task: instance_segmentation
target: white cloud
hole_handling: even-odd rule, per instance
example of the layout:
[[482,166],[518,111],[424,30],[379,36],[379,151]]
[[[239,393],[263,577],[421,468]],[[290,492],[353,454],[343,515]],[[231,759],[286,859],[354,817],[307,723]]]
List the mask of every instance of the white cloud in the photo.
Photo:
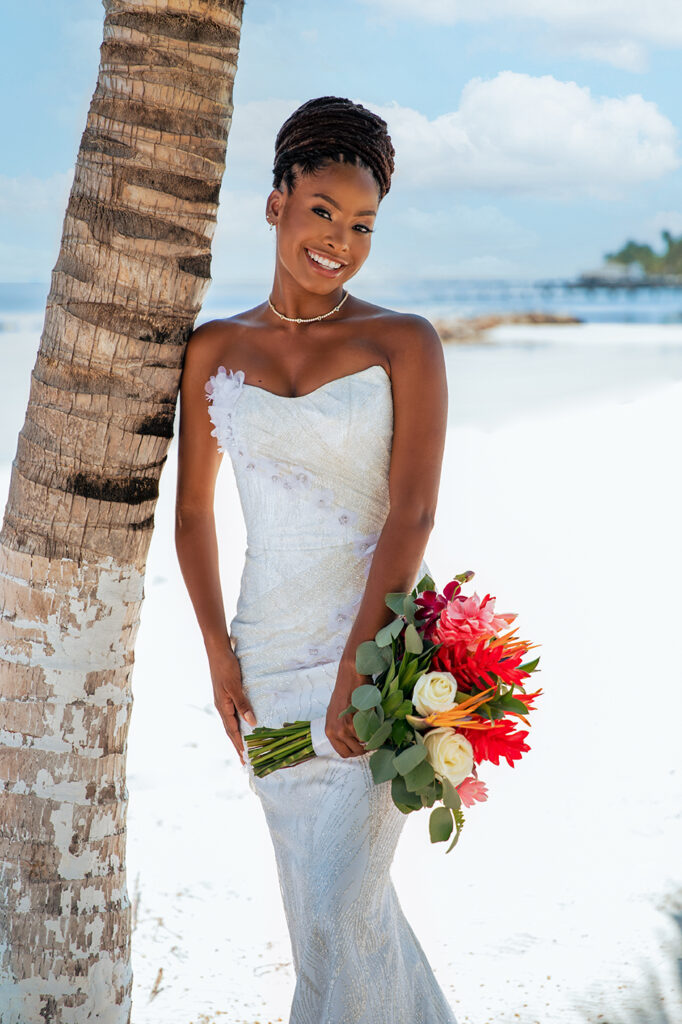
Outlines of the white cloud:
[[[606,62],[630,70],[640,71],[645,69],[648,46],[675,48],[682,46],[682,22],[678,0],[651,0],[645,5],[638,0],[543,0],[428,0],[420,0],[419,15],[422,20],[433,24],[452,25],[461,22],[504,20],[532,20],[547,28],[556,44],[585,58]],[[362,0],[384,19],[414,18],[414,4],[409,0]]]
[[566,40],[560,41],[562,48],[572,50],[581,58],[606,63],[618,68],[635,72],[644,72],[647,68],[647,50],[641,43],[631,39],[620,39],[612,40],[598,39],[586,40],[576,39],[572,41]]
[[627,187],[659,178],[679,166],[676,129],[654,104],[636,93],[623,98],[593,97],[589,89],[574,82],[562,82],[549,75],[537,77],[505,70],[492,79],[472,78],[463,89],[458,109],[430,120],[418,111],[397,105],[372,108],[387,120],[396,152],[396,186],[402,188],[471,188],[565,200],[586,195],[604,199],[621,198]]

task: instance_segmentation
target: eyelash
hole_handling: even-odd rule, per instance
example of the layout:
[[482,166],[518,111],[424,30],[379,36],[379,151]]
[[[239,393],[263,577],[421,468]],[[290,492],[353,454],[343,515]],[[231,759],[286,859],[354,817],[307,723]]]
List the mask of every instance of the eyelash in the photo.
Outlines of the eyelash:
[[[373,233],[373,229],[368,228],[366,225],[356,225],[356,227],[362,227],[366,230],[360,233]],[[326,214],[329,212],[323,208],[313,208],[311,212],[321,212]]]

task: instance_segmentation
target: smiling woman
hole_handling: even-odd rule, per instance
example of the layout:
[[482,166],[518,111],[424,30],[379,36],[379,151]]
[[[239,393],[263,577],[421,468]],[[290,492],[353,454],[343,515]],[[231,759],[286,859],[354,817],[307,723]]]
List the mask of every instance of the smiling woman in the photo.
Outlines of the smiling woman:
[[[249,784],[262,803],[274,849],[297,979],[289,1024],[457,1024],[421,946],[402,911],[389,871],[405,818],[392,799],[390,783],[377,785],[350,716],[339,717],[354,690],[368,680],[356,670],[355,649],[394,617],[383,600],[388,591],[409,591],[428,570],[423,554],[434,520],[447,418],[447,389],[442,344],[433,326],[421,316],[400,314],[355,298],[343,287],[367,261],[380,203],[390,188],[394,151],[383,119],[344,98],[322,97],[305,103],[284,123],[277,137],[273,189],[266,201],[266,218],[277,231],[274,282],[266,303],[227,319],[211,321],[195,330],[186,351],[181,388],[176,544],[182,572],[205,640],[217,709],[242,763],[245,751],[239,723],[281,726],[288,721],[322,718],[336,758],[320,757],[259,779],[249,768]],[[219,579],[213,498],[222,453],[229,452],[246,521],[248,542],[236,613],[227,628]]]

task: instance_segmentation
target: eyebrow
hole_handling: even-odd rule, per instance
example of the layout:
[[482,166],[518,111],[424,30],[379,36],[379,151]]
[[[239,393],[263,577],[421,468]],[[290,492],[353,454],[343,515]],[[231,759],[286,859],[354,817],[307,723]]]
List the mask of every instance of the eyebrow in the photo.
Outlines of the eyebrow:
[[[325,194],[317,193],[312,196],[324,199],[340,211],[341,207],[329,196]],[[376,216],[377,211],[373,210],[364,210],[356,213],[355,216]]]

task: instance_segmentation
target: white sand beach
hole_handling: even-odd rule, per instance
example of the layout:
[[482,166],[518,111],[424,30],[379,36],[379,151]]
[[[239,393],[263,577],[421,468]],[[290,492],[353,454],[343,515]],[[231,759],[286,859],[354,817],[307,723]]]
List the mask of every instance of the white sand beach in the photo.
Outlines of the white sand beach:
[[[682,1006],[674,972],[680,937],[667,913],[680,880],[682,832],[679,738],[682,695],[677,658],[681,601],[679,438],[682,430],[682,326],[589,324],[574,327],[514,326],[497,328],[486,345],[447,346],[450,416],[437,522],[425,554],[440,587],[459,571],[473,568],[477,593],[497,595],[497,611],[517,611],[520,635],[540,644],[541,670],[531,681],[545,690],[532,716],[531,749],[515,767],[483,765],[479,774],[489,785],[489,800],[469,809],[460,842],[450,854],[429,842],[427,813],[409,815],[391,872],[403,907],[462,1024],[592,1024],[655,1019],[652,1001],[662,997],[671,1021],[682,1019]],[[133,677],[134,703],[129,739],[128,888],[135,907],[133,1024],[286,1024],[294,979],[273,854],[263,814],[213,704],[207,658],[174,553],[173,526],[177,450],[174,438],[161,482]],[[4,367],[0,484],[4,503],[40,331],[39,317],[16,316],[0,336]],[[224,597],[229,620],[237,597],[246,535],[228,457],[221,467],[216,504]],[[657,996],[646,995],[650,973],[660,980]],[[633,1013],[645,997],[652,1012]]]

